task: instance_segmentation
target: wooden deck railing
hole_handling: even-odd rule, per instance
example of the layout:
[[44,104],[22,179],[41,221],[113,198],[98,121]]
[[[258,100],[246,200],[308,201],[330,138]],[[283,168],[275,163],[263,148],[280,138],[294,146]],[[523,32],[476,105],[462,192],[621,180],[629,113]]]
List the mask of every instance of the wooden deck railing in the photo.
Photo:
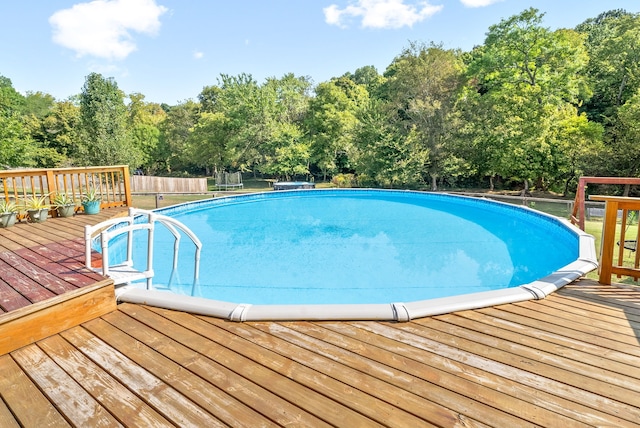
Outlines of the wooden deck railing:
[[30,198],[44,197],[47,203],[51,204],[57,193],[64,192],[74,199],[79,208],[82,197],[90,189],[94,189],[101,198],[101,208],[131,206],[131,194],[129,174],[129,167],[125,165],[118,166],[66,168],[0,170],[0,182],[3,190],[0,196],[19,204]]
[[[640,237],[640,227],[636,227],[636,233],[628,237],[628,222],[629,212],[640,210],[640,198],[607,196],[592,195],[589,200],[605,202],[605,214],[601,244],[599,267],[599,282],[603,284],[611,284],[611,275],[620,275],[630,276],[637,280],[640,276],[640,254],[637,248],[637,244]],[[630,266],[624,266],[624,251],[633,251],[634,256]],[[618,217],[622,219],[618,228]],[[617,258],[615,256],[617,245]]]
[[621,185],[640,185],[640,178],[636,177],[580,177],[574,203],[573,212],[569,218],[572,223],[578,226],[581,230],[585,231],[585,197],[588,184],[598,184]]

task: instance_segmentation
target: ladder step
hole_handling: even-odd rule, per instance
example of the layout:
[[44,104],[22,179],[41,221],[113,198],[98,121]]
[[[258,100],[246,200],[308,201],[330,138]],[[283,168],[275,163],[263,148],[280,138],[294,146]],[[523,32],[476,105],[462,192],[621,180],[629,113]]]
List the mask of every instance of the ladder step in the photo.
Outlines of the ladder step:
[[131,282],[145,279],[153,277],[153,271],[141,271],[137,270],[130,266],[126,265],[116,265],[110,267],[108,276],[114,280],[115,285],[117,285]]

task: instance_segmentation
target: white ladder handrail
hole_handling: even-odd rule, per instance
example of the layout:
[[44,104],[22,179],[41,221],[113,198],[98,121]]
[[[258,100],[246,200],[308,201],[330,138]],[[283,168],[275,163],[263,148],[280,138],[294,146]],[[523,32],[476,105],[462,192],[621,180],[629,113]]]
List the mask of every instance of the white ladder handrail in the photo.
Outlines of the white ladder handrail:
[[[131,225],[103,231],[101,234],[102,264],[102,269],[103,275],[108,277],[110,268],[109,259],[109,242],[117,236],[127,233],[130,238],[134,231],[147,229],[148,233],[147,260],[147,266],[145,271],[139,272],[139,275],[147,280],[147,288],[150,289],[152,285],[152,279],[154,275],[153,266],[153,239],[154,223],[143,223],[141,224],[131,224]],[[131,266],[133,265],[133,261],[128,258],[126,265]],[[131,248],[127,248],[127,253],[129,254]]]
[[[109,219],[93,226],[85,225],[85,264],[88,269],[101,271],[104,276],[111,276],[117,285],[146,278],[148,290],[152,287],[152,279],[154,275],[153,267],[153,242],[155,223],[162,223],[174,237],[174,246],[173,269],[177,270],[179,247],[181,235],[178,229],[188,236],[196,246],[194,274],[194,285],[197,281],[199,276],[199,268],[202,243],[192,231],[184,224],[173,218],[143,209],[129,208],[129,216]],[[147,268],[143,271],[133,270],[133,232],[139,230],[148,230],[147,253]],[[124,263],[113,267],[109,265],[109,241],[115,237],[127,233],[127,256]],[[91,260],[92,246],[96,232],[100,232],[100,244],[102,252],[102,269],[93,269]],[[136,222],[137,215],[146,217],[146,222]]]
[[135,217],[137,215],[147,215],[149,223],[159,222],[165,226],[172,233],[175,238],[174,247],[173,269],[177,268],[179,248],[181,234],[175,229],[178,228],[190,238],[196,247],[195,258],[194,281],[196,281],[199,277],[199,267],[202,244],[198,237],[185,225],[179,221],[171,217],[147,210],[135,208],[130,208],[129,213],[131,217]]
[[[85,266],[90,269],[92,269],[91,260],[92,245],[93,241],[93,236],[96,231],[103,231],[108,229],[111,227],[121,223],[128,223],[132,225],[134,221],[133,217],[118,217],[109,219],[95,225],[85,225]],[[127,254],[127,263],[131,263],[132,259],[132,255],[130,251],[132,247],[132,234],[128,237]]]

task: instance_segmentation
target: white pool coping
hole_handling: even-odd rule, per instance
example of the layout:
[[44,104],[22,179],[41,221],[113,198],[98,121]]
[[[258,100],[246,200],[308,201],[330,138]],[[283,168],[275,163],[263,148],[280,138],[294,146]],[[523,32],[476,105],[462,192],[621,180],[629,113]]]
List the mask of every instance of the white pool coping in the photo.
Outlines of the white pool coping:
[[143,289],[135,285],[117,287],[116,296],[118,301],[159,307],[240,322],[245,321],[343,320],[382,320],[404,322],[414,319],[458,311],[474,309],[543,298],[585,275],[598,267],[594,237],[577,228],[564,219],[559,219],[579,236],[579,253],[577,259],[548,276],[521,286],[449,297],[407,302],[400,302],[381,304],[321,304],[265,305],[240,304],[197,297],[176,294],[164,291]]

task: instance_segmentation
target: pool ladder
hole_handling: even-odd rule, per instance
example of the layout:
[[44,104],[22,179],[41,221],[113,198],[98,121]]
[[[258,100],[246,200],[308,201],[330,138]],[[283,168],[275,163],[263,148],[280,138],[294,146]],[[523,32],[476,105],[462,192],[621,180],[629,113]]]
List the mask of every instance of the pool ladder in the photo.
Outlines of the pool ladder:
[[[146,280],[146,288],[151,290],[154,273],[153,266],[153,244],[154,232],[156,223],[160,223],[168,229],[174,237],[173,272],[177,271],[179,247],[181,236],[180,230],[191,239],[195,246],[194,284],[198,281],[200,257],[202,244],[195,234],[184,224],[173,218],[150,211],[133,208],[129,208],[128,216],[106,220],[93,226],[85,225],[85,263],[86,267],[114,280],[114,285],[130,284],[135,281]],[[140,231],[147,231],[147,262],[145,270],[138,270],[134,268],[133,253],[133,232]],[[127,251],[126,260],[120,264],[110,265],[109,256],[109,243],[112,239],[126,233],[127,235]],[[92,251],[94,242],[98,235],[102,255],[100,267],[94,267],[92,261]]]

